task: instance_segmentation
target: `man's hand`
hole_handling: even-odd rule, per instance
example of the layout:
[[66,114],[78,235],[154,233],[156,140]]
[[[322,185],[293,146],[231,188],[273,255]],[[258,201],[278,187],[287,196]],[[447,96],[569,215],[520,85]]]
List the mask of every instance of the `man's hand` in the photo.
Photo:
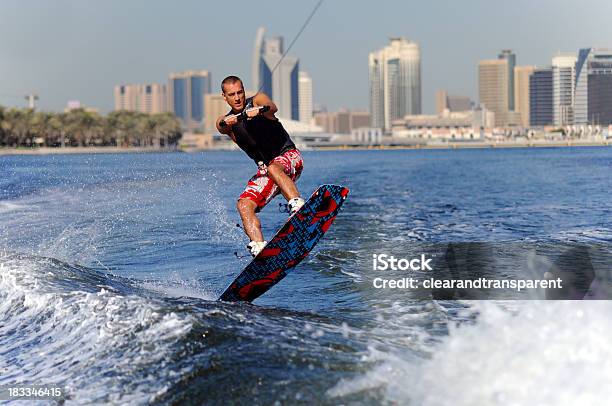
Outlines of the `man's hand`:
[[238,122],[238,115],[229,115],[225,117],[224,117],[223,121],[226,125],[231,127],[232,126]]
[[262,111],[263,115],[267,118],[272,120],[276,119],[274,115],[278,110],[278,108],[266,94],[262,92],[259,92],[254,96],[253,101],[254,105],[257,106],[265,107],[265,111]]
[[254,107],[249,109],[248,109],[245,111],[247,116],[247,119],[250,119],[255,117],[259,115],[260,113],[260,108],[258,107]]

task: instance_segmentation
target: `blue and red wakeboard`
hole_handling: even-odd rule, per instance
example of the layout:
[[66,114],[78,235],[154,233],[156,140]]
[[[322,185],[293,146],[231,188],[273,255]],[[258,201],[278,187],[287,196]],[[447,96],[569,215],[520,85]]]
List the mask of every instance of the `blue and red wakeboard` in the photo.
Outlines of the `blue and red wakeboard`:
[[298,212],[292,215],[266,246],[246,267],[224,292],[218,300],[229,301],[245,301],[250,302],[260,296],[285,277],[288,272],[302,261],[314,247],[332,224],[349,192],[347,188],[335,185],[321,185],[312,195]]

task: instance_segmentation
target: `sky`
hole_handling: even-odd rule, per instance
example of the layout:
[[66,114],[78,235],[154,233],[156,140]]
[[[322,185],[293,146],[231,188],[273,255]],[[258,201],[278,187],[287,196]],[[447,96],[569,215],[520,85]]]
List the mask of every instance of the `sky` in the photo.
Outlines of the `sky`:
[[[49,111],[62,111],[68,100],[77,100],[104,113],[114,109],[113,89],[115,85],[135,83],[167,83],[168,73],[203,69],[211,71],[215,91],[223,77],[233,74],[243,77],[249,88],[254,37],[258,27],[266,26],[267,36],[283,35],[287,47],[316,4],[317,0],[286,1],[276,0],[231,2],[194,0],[170,1],[140,0],[0,0],[0,106],[26,107],[24,95],[33,92],[39,95],[38,108]],[[477,102],[477,65],[479,60],[496,58],[501,49],[511,49],[517,54],[517,65],[547,66],[556,52],[575,52],[584,47],[612,48],[612,0],[551,0],[375,1],[325,0],[289,53],[300,58],[300,68],[308,72],[313,80],[314,103],[333,111],[343,108],[358,110],[368,110],[368,53],[386,46],[390,37],[404,37],[419,44],[421,50],[423,112],[435,112],[435,91],[445,89],[452,95],[470,96]]]

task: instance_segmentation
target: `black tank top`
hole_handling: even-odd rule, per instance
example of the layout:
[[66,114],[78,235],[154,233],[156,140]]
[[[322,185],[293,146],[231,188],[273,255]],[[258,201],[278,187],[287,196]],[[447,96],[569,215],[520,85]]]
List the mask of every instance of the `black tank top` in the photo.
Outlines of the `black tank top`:
[[[262,115],[259,115],[249,120],[244,120],[237,123],[231,127],[233,133],[237,144],[252,159],[256,162],[263,161],[266,165],[273,159],[287,151],[296,148],[289,135],[278,120],[272,120],[267,118]],[[246,99],[245,105],[245,109],[253,108],[253,97]],[[234,114],[231,110],[226,116]]]

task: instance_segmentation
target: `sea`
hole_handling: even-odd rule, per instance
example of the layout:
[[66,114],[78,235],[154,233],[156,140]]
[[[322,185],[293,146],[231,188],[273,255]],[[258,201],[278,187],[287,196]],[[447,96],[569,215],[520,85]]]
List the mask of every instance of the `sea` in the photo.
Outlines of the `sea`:
[[[500,267],[499,274],[539,274],[543,263],[554,264],[556,259],[537,254],[539,247],[563,250],[578,246],[609,254],[612,241],[612,147],[422,150],[303,151],[305,168],[297,187],[307,197],[319,184],[334,183],[352,190],[334,224],[308,257],[279,283],[252,303],[224,303],[216,299],[249,261],[235,201],[257,168],[242,152],[89,154],[0,156],[0,387],[15,385],[44,385],[64,388],[63,404],[258,405],[598,405],[609,404],[612,375],[612,302],[605,300],[548,300],[539,292],[519,297],[472,299],[413,294],[407,289],[376,289],[372,283],[376,277],[406,274],[372,269],[373,255],[384,253],[413,258],[429,248],[455,244],[482,244],[496,252],[524,249],[512,266]],[[265,236],[270,238],[286,219],[280,196],[259,213]],[[607,286],[611,262],[602,255],[592,261],[600,286]]]

